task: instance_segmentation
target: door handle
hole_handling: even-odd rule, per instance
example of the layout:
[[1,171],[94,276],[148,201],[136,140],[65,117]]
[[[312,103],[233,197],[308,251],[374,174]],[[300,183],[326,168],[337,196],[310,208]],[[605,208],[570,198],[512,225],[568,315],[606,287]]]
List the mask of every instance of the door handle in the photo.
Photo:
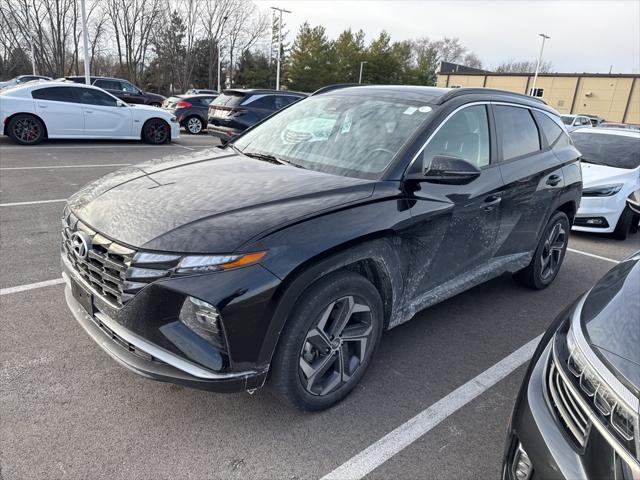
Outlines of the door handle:
[[44,109],[45,109],[48,107],[44,105],[39,105],[39,108]]
[[93,113],[93,110],[85,110],[85,113]]
[[546,185],[554,187],[558,185],[561,181],[562,180],[560,176],[554,174],[549,177],[546,182]]
[[502,196],[498,194],[492,194],[494,195],[487,196],[484,200],[483,205],[483,209],[486,211],[490,211],[494,209],[498,205],[499,205],[502,199]]

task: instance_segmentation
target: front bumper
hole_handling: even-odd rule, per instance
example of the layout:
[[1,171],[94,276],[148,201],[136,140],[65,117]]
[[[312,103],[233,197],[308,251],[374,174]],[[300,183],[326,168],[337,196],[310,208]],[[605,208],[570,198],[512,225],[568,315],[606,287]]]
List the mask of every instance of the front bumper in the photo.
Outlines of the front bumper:
[[[614,231],[621,214],[625,206],[625,197],[619,193],[610,197],[582,197],[572,230],[579,231],[597,233],[610,233]],[[599,226],[588,226],[583,224],[585,219],[603,218],[606,224]]]
[[225,127],[217,125],[212,125],[210,122],[207,126],[207,130],[208,134],[218,138],[225,142],[230,140],[241,133],[241,130],[236,129],[229,127]]
[[[262,356],[265,339],[257,328],[247,328],[247,323],[254,324],[260,320],[256,315],[255,307],[268,315],[269,310],[264,304],[257,302],[249,285],[243,282],[242,278],[258,278],[261,272],[248,267],[234,276],[195,276],[166,281],[163,285],[150,284],[120,309],[110,308],[75,271],[63,257],[63,277],[66,283],[65,299],[74,317],[97,344],[120,364],[145,377],[160,381],[175,383],[209,391],[226,392],[250,390],[262,387],[267,377],[270,356],[270,352]],[[232,310],[227,310],[228,343],[226,352],[222,352],[209,344],[181,323],[171,311],[175,304],[178,309],[186,295],[180,289],[195,293],[201,298],[206,296],[198,288],[212,289],[215,284],[231,287],[235,280],[246,285],[247,303],[226,301],[232,305]],[[265,275],[261,280],[260,294],[263,300],[268,300],[269,277]],[[90,296],[90,307],[85,299],[81,301],[78,292],[87,292]],[[246,339],[250,335],[253,343]]]

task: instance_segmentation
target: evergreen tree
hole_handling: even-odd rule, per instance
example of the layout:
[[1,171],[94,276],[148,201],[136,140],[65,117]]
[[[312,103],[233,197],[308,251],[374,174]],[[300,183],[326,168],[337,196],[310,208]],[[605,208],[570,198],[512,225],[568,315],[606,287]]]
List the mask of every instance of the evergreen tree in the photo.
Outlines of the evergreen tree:
[[342,32],[339,36],[334,45],[332,63],[334,67],[334,75],[331,83],[358,83],[360,64],[365,58],[364,32],[360,30],[354,34],[350,29]]
[[268,56],[261,52],[251,52],[248,50],[243,53],[236,71],[235,84],[243,88],[270,88],[271,79],[271,75]]
[[325,85],[332,83],[334,66],[331,60],[335,58],[333,43],[328,40],[325,32],[325,28],[321,26],[311,27],[307,21],[300,28],[291,49],[286,67],[286,79],[289,89],[311,92]]

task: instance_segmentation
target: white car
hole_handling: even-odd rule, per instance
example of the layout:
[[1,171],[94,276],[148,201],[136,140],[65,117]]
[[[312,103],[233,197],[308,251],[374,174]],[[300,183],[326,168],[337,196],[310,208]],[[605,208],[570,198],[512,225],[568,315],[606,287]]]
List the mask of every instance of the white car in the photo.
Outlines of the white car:
[[627,198],[640,188],[640,133],[627,130],[608,129],[596,127],[576,130],[570,134],[574,143],[582,155],[581,162],[583,181],[583,189],[581,203],[575,219],[573,229],[578,231],[604,233],[613,233],[615,238],[625,239],[630,231],[637,231],[640,216],[626,205]]
[[582,128],[589,127],[593,127],[593,125],[590,118],[586,116],[582,115],[566,114],[561,115],[561,119],[567,129],[567,131],[571,132],[577,129]]
[[49,81],[53,80],[50,77],[38,75],[21,75],[6,81],[0,82],[0,89],[2,89],[32,81]]
[[57,82],[32,83],[11,87],[0,92],[0,122],[3,127],[2,134],[7,136],[17,143],[27,145],[37,144],[46,138],[53,139],[121,139],[142,140],[148,143],[161,144],[179,138],[179,125],[174,115],[158,108],[144,105],[130,105],[97,87],[69,82]]

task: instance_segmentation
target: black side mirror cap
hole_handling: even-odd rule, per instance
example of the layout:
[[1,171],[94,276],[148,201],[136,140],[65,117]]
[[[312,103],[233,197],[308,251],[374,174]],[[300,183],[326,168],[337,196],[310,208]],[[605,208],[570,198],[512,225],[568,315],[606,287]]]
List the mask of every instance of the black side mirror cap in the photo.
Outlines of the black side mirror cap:
[[478,178],[481,173],[480,169],[471,163],[459,157],[446,155],[437,155],[432,158],[431,164],[423,171],[423,181],[440,184],[462,185],[467,184]]

